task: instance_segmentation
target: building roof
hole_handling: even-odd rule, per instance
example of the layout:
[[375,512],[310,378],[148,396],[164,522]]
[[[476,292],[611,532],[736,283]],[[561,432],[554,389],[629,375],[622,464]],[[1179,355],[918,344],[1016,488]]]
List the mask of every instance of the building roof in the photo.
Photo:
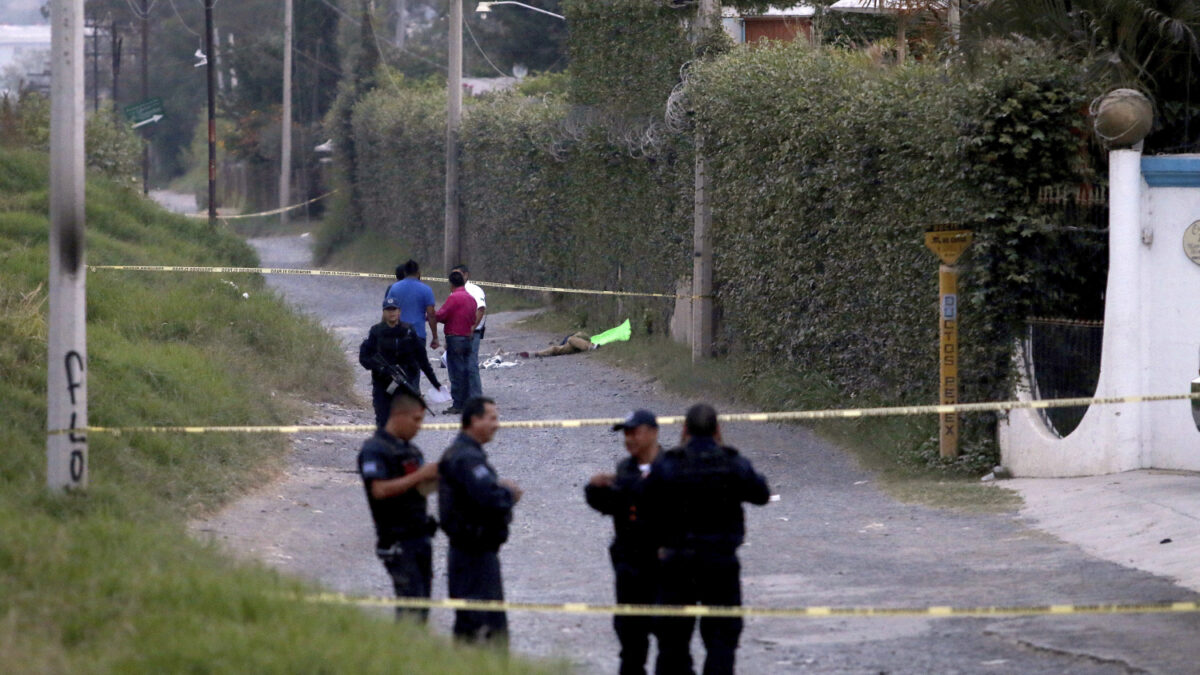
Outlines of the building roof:
[[816,10],[815,6],[804,4],[783,7],[771,6],[765,11],[760,12],[744,13],[734,8],[724,8],[722,14],[724,18],[755,18],[759,17],[768,18],[809,18],[814,16]]
[[41,25],[10,25],[0,24],[0,44],[42,45],[49,48],[51,41],[51,26],[47,24]]

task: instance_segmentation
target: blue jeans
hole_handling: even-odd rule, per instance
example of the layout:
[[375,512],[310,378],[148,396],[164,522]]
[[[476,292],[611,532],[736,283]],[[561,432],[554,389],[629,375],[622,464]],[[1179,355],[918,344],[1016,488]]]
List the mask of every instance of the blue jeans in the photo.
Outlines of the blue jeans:
[[482,337],[485,329],[481,329],[473,332],[471,346],[471,353],[468,365],[469,375],[469,394],[467,398],[479,397],[483,396],[479,370],[479,350]]
[[460,336],[448,335],[446,339],[446,355],[453,407],[461,410],[470,396],[470,379],[469,364],[471,357],[473,337],[467,336]]

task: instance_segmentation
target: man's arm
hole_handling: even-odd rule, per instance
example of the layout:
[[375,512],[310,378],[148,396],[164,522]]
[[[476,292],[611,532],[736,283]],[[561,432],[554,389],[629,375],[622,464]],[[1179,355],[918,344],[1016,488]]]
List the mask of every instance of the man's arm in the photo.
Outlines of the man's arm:
[[429,480],[435,480],[438,476],[438,463],[430,463],[422,466],[415,472],[401,477],[390,479],[379,479],[371,480],[370,488],[373,499],[385,499],[397,496],[416,488],[419,484]]
[[486,306],[477,306],[473,323],[472,330],[474,330],[478,327],[486,313]]
[[599,512],[606,515],[615,515],[620,509],[619,499],[620,493],[614,484],[614,476],[610,474],[596,474],[585,488],[585,500],[590,507]]
[[432,338],[430,348],[435,349],[439,348],[438,331],[438,322],[434,304],[429,304],[426,308],[426,319]]
[[768,503],[770,496],[770,491],[765,477],[754,469],[751,463],[743,457],[739,457],[739,464],[742,481],[742,500],[755,505],[764,505]]
[[480,508],[502,512],[511,510],[516,501],[516,494],[507,487],[501,485],[480,459],[469,457],[457,457],[452,462],[452,470],[461,483],[468,497]]
[[377,352],[375,335],[372,330],[362,342],[359,349],[359,362],[362,367],[372,372],[377,368],[374,364],[374,357]]

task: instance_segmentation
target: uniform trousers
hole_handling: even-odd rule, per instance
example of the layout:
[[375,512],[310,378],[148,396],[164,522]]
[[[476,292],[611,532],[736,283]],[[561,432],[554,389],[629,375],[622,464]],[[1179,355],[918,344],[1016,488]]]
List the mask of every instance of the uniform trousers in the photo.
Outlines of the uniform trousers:
[[[504,600],[500,562],[497,551],[466,551],[450,544],[447,558],[448,594],[450,598],[482,600]],[[456,610],[453,634],[458,639],[469,642],[485,642],[501,648],[507,648],[508,630],[506,613],[502,611],[482,611]]]
[[[623,554],[616,550],[610,550],[615,574],[615,595],[618,604],[650,605],[655,603],[657,598],[657,561],[653,558],[640,558]],[[655,621],[654,617],[614,615],[613,625],[620,644],[620,675],[644,675],[650,640]]]
[[[660,556],[660,581],[658,599],[660,604],[679,605],[741,606],[740,565],[735,554],[676,549],[665,549]],[[690,643],[697,619],[689,617],[660,617],[656,623],[659,652],[655,671],[659,675],[693,674]],[[700,632],[706,651],[703,673],[707,675],[730,674],[734,672],[735,655],[743,623],[741,617],[719,618],[700,618]]]
[[[427,537],[417,537],[400,541],[388,549],[378,551],[379,557],[392,579],[396,597],[429,598],[431,594],[432,568],[431,539]],[[425,622],[428,616],[428,609],[408,608],[396,607],[396,620],[407,619]]]

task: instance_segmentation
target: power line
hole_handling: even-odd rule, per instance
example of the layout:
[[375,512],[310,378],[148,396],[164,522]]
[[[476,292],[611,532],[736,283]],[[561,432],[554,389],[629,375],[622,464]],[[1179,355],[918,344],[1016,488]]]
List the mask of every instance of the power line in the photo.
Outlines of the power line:
[[507,74],[501,70],[495,65],[484,51],[475,36],[469,22],[464,21],[464,24],[471,39],[477,50],[488,64],[498,73],[503,77],[513,77],[509,74]]

